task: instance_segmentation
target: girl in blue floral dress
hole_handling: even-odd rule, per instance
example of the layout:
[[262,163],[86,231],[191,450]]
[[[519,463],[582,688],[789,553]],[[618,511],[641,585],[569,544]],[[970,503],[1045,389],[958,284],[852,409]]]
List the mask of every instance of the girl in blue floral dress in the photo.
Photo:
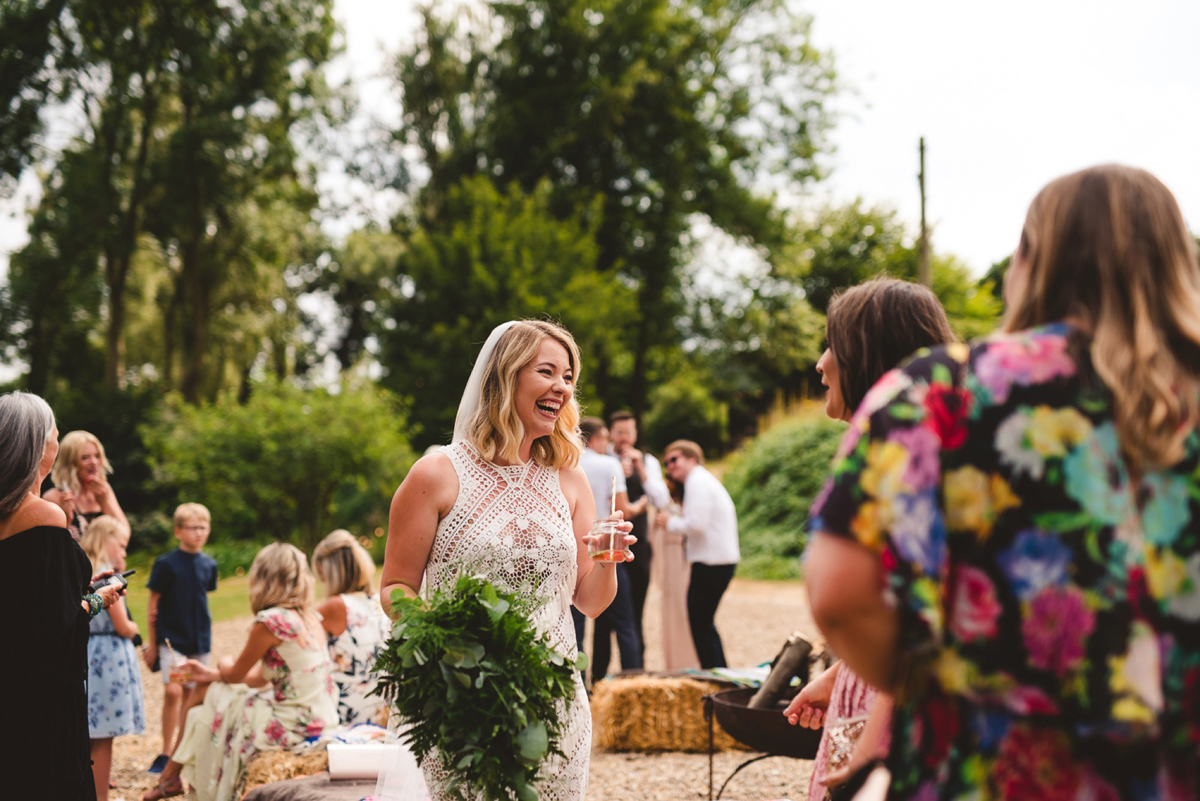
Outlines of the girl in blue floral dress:
[[1195,799],[1200,749],[1200,314],[1200,275],[1195,248],[1172,194],[1148,172],[1109,165],[1069,175],[1044,188],[1032,205],[1004,287],[1008,309],[1002,332],[971,346],[953,345],[927,352],[880,379],[852,420],[830,482],[813,507],[808,572],[812,612],[831,644],[860,676],[897,695],[890,753],[891,799]]
[[[129,616],[126,603],[123,599],[91,619],[88,646],[88,720],[94,783],[98,801],[107,801],[112,760],[113,738],[122,735],[144,733],[145,715],[140,669],[132,638],[138,634],[138,626]],[[92,562],[93,574],[124,570],[129,532],[117,519],[104,514],[94,519],[83,534],[79,544]]]
[[292,545],[277,542],[260,550],[250,569],[250,603],[255,616],[246,644],[236,661],[225,656],[214,669],[192,659],[186,663],[197,683],[209,685],[202,704],[188,712],[184,733],[156,788],[142,797],[146,801],[183,794],[182,775],[200,801],[230,801],[244,795],[245,769],[256,752],[290,750],[320,736],[327,726],[337,726],[337,694],[332,680],[324,635],[314,608],[314,581],[304,554]]

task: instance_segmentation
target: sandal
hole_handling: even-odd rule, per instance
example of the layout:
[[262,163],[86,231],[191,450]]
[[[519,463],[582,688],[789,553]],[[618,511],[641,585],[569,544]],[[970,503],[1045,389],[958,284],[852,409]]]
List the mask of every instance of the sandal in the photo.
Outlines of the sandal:
[[173,782],[164,783],[160,781],[155,787],[142,796],[142,801],[158,801],[165,798],[183,795],[184,791],[182,780],[177,778]]

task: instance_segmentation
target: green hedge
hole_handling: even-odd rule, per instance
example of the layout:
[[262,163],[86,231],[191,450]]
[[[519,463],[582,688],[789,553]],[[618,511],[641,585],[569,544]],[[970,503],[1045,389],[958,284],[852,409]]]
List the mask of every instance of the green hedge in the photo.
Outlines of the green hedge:
[[800,578],[799,558],[806,543],[804,527],[812,500],[816,497],[829,473],[833,456],[846,426],[816,413],[775,426],[754,440],[732,460],[724,482],[737,507],[742,558],[739,575],[751,578],[774,579]]

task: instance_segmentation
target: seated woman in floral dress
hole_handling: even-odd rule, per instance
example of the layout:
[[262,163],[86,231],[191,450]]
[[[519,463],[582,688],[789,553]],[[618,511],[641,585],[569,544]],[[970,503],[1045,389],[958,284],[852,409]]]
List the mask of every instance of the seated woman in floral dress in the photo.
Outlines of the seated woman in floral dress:
[[327,635],[334,681],[338,689],[338,716],[343,727],[365,722],[386,725],[389,705],[382,697],[373,695],[378,676],[373,670],[375,659],[390,635],[391,626],[373,589],[375,566],[370,556],[348,531],[340,529],[331,533],[318,544],[313,554],[313,569],[324,588],[325,599],[317,608]]
[[331,677],[329,658],[314,602],[314,581],[304,554],[292,545],[276,542],[260,550],[250,570],[250,602],[256,618],[238,659],[222,658],[214,669],[192,659],[187,664],[196,682],[209,684],[203,704],[189,711],[184,734],[157,787],[142,797],[145,801],[183,794],[183,779],[187,779],[199,801],[226,801],[242,797],[246,766],[255,752],[289,750],[337,723],[337,693]]

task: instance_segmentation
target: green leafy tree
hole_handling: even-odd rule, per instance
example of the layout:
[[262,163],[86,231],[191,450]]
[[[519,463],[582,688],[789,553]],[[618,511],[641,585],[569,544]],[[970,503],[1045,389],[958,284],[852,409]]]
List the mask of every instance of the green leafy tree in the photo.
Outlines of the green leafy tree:
[[104,354],[98,332],[102,330],[103,282],[95,266],[99,251],[92,233],[96,221],[91,197],[90,162],[85,156],[73,152],[63,159],[60,170],[51,176],[29,227],[30,241],[12,256],[4,293],[0,300],[0,337],[11,360],[24,360],[29,367],[23,383],[29,390],[54,400],[63,382],[92,386],[101,382]]
[[710,457],[723,452],[727,441],[727,409],[712,396],[706,372],[686,364],[672,374],[670,379],[656,385],[650,395],[650,406],[644,418],[644,442],[653,449],[660,451],[674,440],[685,439],[696,441]]
[[0,6],[0,196],[11,192],[24,168],[36,160],[38,151],[37,141],[43,126],[43,110],[56,97],[68,92],[72,86],[69,77],[74,53],[62,24],[67,0],[5,0]]
[[646,0],[624,1],[541,0],[519,3],[494,1],[473,18],[446,19],[427,8],[418,42],[396,60],[405,113],[396,139],[416,147],[430,178],[418,199],[413,226],[438,225],[448,193],[463,176],[480,174],[503,186],[514,180],[527,192],[549,180],[555,214],[566,220],[600,199],[595,215],[596,271],[616,276],[635,292],[637,316],[619,335],[629,359],[600,357],[596,365],[602,402],[644,410],[655,359],[665,359],[680,340],[674,322],[680,310],[681,239],[697,214],[739,239],[766,245],[781,242],[785,226],[769,192],[782,187],[798,191],[820,175],[819,159],[830,120],[824,103],[835,88],[830,56],[811,46],[809,16],[794,13],[777,0],[755,2]]
[[[779,279],[799,287],[812,305],[824,312],[833,296],[840,291],[883,274],[915,282],[918,270],[918,251],[895,212],[881,207],[864,208],[861,199],[844,206],[823,208],[798,238],[798,242],[781,261],[775,274]],[[932,289],[944,307],[957,335],[968,339],[990,332],[998,322],[1002,309],[996,298],[990,278],[977,280],[962,261],[950,254],[934,255],[932,266]]]
[[[360,523],[378,526],[385,520],[390,497],[415,459],[409,445],[407,411],[392,395],[370,386],[344,387],[336,394],[323,390],[303,390],[288,382],[272,382],[257,386],[243,404],[227,394],[213,405],[192,406],[174,396],[157,419],[144,427],[143,435],[150,449],[159,483],[176,489],[181,499],[202,501],[214,511],[214,531],[248,539],[262,533],[287,541],[299,532],[301,542],[310,549],[329,527]],[[348,495],[369,498],[374,510],[368,520],[352,521],[340,517],[337,499]]]
[[471,177],[449,190],[439,223],[413,231],[399,260],[400,284],[382,309],[385,325],[380,333],[381,359],[388,371],[382,383],[402,395],[418,399],[412,415],[423,431],[417,440],[422,446],[445,441],[452,428],[458,402],[478,348],[495,325],[510,319],[549,316],[562,322],[576,337],[588,358],[582,366],[580,394],[586,404],[594,393],[594,354],[614,352],[616,333],[628,325],[633,315],[632,292],[615,278],[592,270],[597,255],[592,226],[586,221],[597,219],[593,208],[575,218],[557,219],[551,211],[552,192],[548,184],[541,184],[529,195],[513,184],[502,194],[488,179]]
[[813,221],[805,227],[779,263],[778,276],[799,286],[813,308],[824,314],[832,298],[839,290],[856,285],[886,272],[900,259],[908,260],[910,250],[915,260],[915,250],[904,247],[905,231],[895,212],[881,207],[865,207],[861,198],[843,206],[827,206],[817,212]]
[[[332,0],[239,0],[235,2],[130,0],[105,4],[68,0],[59,9],[37,71],[29,64],[18,92],[24,105],[62,103],[82,122],[77,135],[51,165],[39,219],[44,220],[42,241],[32,244],[27,263],[50,251],[65,254],[75,271],[98,271],[105,287],[101,315],[103,380],[111,389],[151,372],[169,386],[176,381],[189,401],[210,398],[232,381],[247,386],[250,367],[264,350],[277,373],[295,347],[295,285],[285,285],[286,273],[317,255],[315,167],[302,158],[297,139],[314,140],[318,120],[327,118],[340,99],[325,83],[323,69],[335,51]],[[139,334],[147,331],[146,308],[152,305],[159,311],[162,349],[150,372],[144,363],[127,363],[126,345],[131,301]],[[7,302],[9,331],[32,330],[37,299],[22,296],[29,283],[13,285]],[[17,337],[17,352],[34,365],[48,363],[41,352],[21,353],[21,346],[38,347],[38,341]],[[35,91],[42,84],[67,87],[54,93]],[[69,52],[71,59],[54,58],[54,47]],[[143,359],[148,348],[139,340],[133,347]],[[34,9],[43,16],[54,11],[48,3]]]

